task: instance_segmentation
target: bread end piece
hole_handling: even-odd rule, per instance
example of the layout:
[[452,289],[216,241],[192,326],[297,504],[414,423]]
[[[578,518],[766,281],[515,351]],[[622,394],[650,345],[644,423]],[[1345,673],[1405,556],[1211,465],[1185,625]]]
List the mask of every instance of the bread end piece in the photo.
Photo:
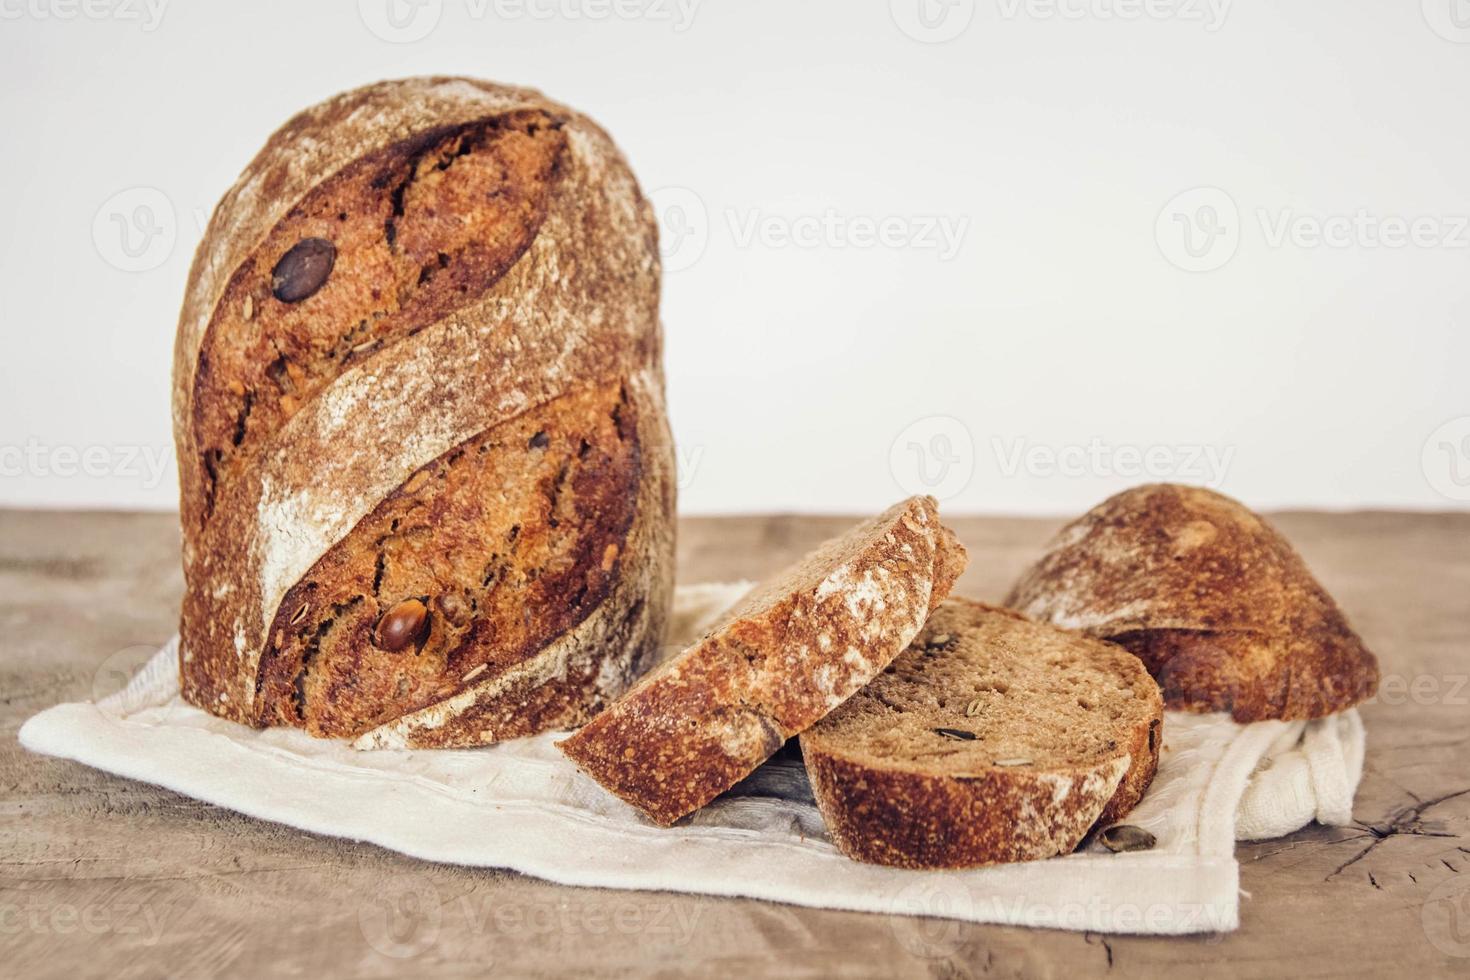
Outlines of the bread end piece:
[[1139,486],[1113,496],[1061,530],[1046,552],[1014,585],[1005,603],[1037,619],[1121,644],[1139,656],[1158,681],[1169,709],[1199,712],[1229,711],[1237,722],[1314,719],[1345,710],[1374,695],[1379,681],[1378,662],[1351,627],[1343,611],[1312,574],[1299,554],[1273,525],[1237,501],[1208,489],[1174,484]]

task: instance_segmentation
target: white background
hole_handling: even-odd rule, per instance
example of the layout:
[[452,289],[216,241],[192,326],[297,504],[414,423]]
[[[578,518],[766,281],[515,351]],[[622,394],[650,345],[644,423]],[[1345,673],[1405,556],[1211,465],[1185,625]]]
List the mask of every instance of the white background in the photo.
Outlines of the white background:
[[[847,0],[422,0],[223,2],[144,0],[0,0],[0,184],[4,189],[0,249],[0,505],[174,507],[167,383],[175,322],[188,264],[210,208],[275,126],[301,107],[354,84],[418,73],[463,73],[534,86],[597,117],[623,147],[665,221],[667,365],[685,512],[873,510],[907,490],[935,489],[951,511],[1068,513],[1149,476],[1213,483],[1257,506],[1464,508],[1470,488],[1470,109],[1470,1],[1344,0],[1330,4],[1204,0],[923,0]],[[395,2],[402,31],[384,16]]]

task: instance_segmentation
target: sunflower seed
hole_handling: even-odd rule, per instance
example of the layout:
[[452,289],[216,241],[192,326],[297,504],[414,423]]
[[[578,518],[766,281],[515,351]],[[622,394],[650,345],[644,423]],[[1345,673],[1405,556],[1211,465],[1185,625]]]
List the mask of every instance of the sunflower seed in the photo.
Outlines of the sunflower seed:
[[969,741],[974,740],[978,737],[972,732],[964,730],[948,728],[936,728],[932,730],[940,736],[952,739]]
[[1016,757],[1018,758],[996,759],[993,764],[998,767],[1010,767],[1031,765],[1033,760],[1026,758]]
[[1148,850],[1153,848],[1157,842],[1153,834],[1142,828],[1132,825],[1115,825],[1104,830],[1100,835],[1100,839],[1104,846],[1115,853]]

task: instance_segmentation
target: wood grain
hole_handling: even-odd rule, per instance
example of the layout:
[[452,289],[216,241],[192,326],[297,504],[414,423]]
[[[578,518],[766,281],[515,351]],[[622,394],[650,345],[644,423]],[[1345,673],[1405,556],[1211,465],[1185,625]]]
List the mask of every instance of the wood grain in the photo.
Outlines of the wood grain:
[[[394,975],[503,974],[755,973],[788,976],[914,976],[1147,974],[1182,968],[1194,976],[1467,975],[1470,965],[1470,514],[1282,514],[1276,518],[1382,660],[1385,689],[1364,711],[1369,733],[1367,768],[1352,828],[1309,827],[1285,839],[1242,845],[1242,928],[1227,936],[1166,939],[1049,932],[806,909],[754,901],[567,888],[509,873],[425,864],[367,845],[315,836],[253,820],[163,790],[20,750],[14,735],[24,718],[53,703],[107,693],[175,629],[181,587],[174,516],[0,511],[0,896],[0,943],[7,975]],[[760,577],[847,523],[843,518],[777,517],[684,519],[678,553],[683,581]],[[977,518],[952,521],[973,559],[957,593],[996,600],[1060,521]],[[1460,934],[1452,932],[1451,903],[1458,903]]]

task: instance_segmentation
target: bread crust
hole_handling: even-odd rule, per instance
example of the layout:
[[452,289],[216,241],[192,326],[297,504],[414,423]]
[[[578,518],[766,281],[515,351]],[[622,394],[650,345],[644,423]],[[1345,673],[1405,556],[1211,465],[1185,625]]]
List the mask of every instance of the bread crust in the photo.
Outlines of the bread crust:
[[911,869],[962,868],[1049,858],[1073,851],[1117,792],[1130,763],[1123,754],[1093,766],[1064,773],[1048,772],[1002,773],[993,769],[966,779],[876,768],[810,747],[803,741],[803,752],[808,775],[831,839],[845,855],[859,861]]
[[[431,461],[533,408],[588,386],[624,383],[639,401],[641,478],[635,518],[619,552],[627,579],[571,630],[590,651],[597,630],[631,617],[637,627],[606,634],[593,671],[556,676],[563,692],[555,704],[526,709],[550,726],[578,718],[621,687],[662,627],[672,585],[674,491],[672,446],[664,404],[658,307],[659,267],[654,217],[616,147],[594,123],[533,91],[460,78],[423,78],[380,83],[340,95],[303,112],[277,131],[216,209],[191,271],[175,347],[174,430],[180,465],[186,591],[181,626],[181,673],[185,698],[221,716],[262,725],[269,714],[258,692],[262,657],[286,595],[332,547],[350,536],[377,507]],[[215,309],[238,268],[263,266],[254,252],[310,191],[361,157],[444,130],[496,119],[511,113],[539,113],[556,120],[565,139],[536,234],[500,278],[407,335],[355,359],[265,439],[217,494],[207,521],[201,520],[204,493],[186,462],[198,458],[193,394],[202,344]],[[457,725],[446,708],[438,725],[414,744],[471,744],[485,739],[468,717]],[[463,688],[488,687],[494,678],[481,678]]]
[[[1000,630],[1012,636],[1022,628],[1028,653],[1038,658],[1060,651],[1118,664],[1138,707],[1136,725],[1115,724],[1109,751],[1093,759],[1062,766],[1052,764],[983,766],[962,774],[940,772],[912,760],[896,759],[880,763],[844,749],[844,740],[834,722],[854,712],[862,698],[883,702],[883,677],[825,721],[803,733],[799,742],[813,793],[832,840],[845,855],[860,861],[913,869],[963,868],[1047,858],[1072,852],[1094,826],[1107,826],[1127,814],[1140,801],[1156,774],[1162,740],[1162,698],[1137,661],[1111,644],[1033,623],[1014,611],[951,596],[903,656],[921,673],[937,635]],[[1007,630],[1005,623],[1026,624]]]
[[873,678],[905,647],[965,567],[965,551],[940,523],[934,499],[915,496],[823,547],[798,565],[756,588],[701,640],[663,664],[558,747],[592,778],[660,824],[669,825],[712,800]]
[[1203,488],[1161,484],[1137,487],[1111,498],[1062,529],[1041,559],[1020,577],[1005,602],[1039,620],[1119,642],[1143,657],[1163,688],[1167,708],[1194,711],[1229,711],[1237,721],[1313,719],[1347,709],[1374,695],[1378,680],[1377,660],[1352,629],[1339,606],[1314,578],[1297,552],[1272,525],[1234,500]]

